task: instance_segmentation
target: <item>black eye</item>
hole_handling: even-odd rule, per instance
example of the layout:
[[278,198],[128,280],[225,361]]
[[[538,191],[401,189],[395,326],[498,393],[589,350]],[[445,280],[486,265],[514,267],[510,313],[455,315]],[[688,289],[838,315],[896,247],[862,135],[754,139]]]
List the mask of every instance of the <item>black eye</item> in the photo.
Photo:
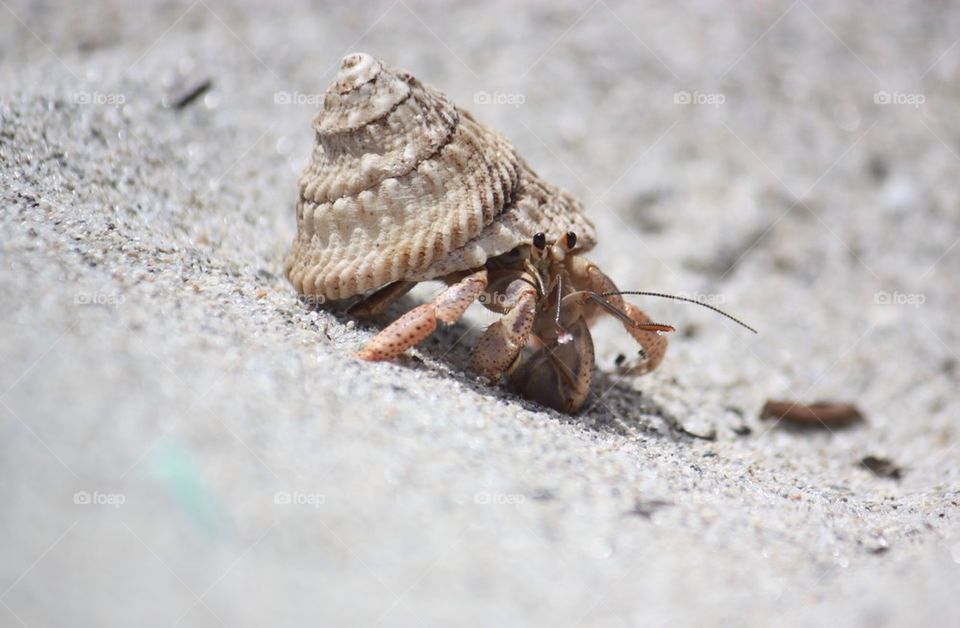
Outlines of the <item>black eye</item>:
[[566,235],[566,241],[567,249],[572,250],[576,246],[577,240],[577,235],[573,232],[568,232]]
[[546,246],[546,237],[544,233],[541,232],[534,235],[533,240],[533,246],[538,249],[544,249]]

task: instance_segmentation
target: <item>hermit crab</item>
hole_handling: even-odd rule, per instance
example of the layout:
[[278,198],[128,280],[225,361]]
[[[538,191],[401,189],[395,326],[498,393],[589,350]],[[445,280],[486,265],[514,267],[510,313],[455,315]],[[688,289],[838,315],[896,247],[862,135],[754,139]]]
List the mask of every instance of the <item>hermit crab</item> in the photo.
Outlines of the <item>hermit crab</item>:
[[311,161],[300,179],[297,207],[297,234],[284,268],[296,291],[317,302],[356,300],[347,311],[362,318],[378,315],[420,281],[441,280],[449,285],[434,300],[412,309],[378,333],[357,353],[359,358],[372,361],[393,359],[431,334],[438,324],[455,323],[475,300],[503,316],[485,330],[473,352],[472,369],[494,383],[506,375],[521,395],[563,412],[577,412],[588,398],[594,366],[594,353],[589,327],[601,312],[615,316],[641,347],[641,357],[631,370],[638,375],[654,370],[663,359],[671,326],[658,324],[624,298],[612,281],[583,255],[596,244],[595,231],[577,199],[539,177],[501,134],[485,126],[434,88],[366,54],[356,53],[343,58],[337,76],[324,95],[324,107],[315,119],[316,142]]

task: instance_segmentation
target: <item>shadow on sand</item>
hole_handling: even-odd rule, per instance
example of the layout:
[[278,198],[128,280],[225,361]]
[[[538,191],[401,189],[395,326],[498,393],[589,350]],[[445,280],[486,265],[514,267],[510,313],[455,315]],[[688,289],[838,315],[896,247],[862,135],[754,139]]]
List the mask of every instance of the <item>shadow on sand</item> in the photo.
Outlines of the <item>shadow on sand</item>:
[[[524,398],[512,391],[508,382],[504,381],[498,386],[490,386],[469,375],[472,350],[483,331],[482,327],[461,320],[449,325],[439,325],[434,333],[417,346],[417,351],[406,354],[398,361],[413,367],[420,365],[445,375],[452,375],[478,393],[516,402],[528,410],[549,413],[564,422],[577,424],[594,431],[632,438],[643,436],[715,440],[716,431],[703,434],[688,431],[679,419],[667,411],[652,398],[630,386],[631,379],[595,369],[590,394],[582,409],[573,415],[564,414]],[[392,304],[384,314],[370,318],[358,319],[348,314],[345,307],[310,306],[318,310],[333,314],[342,324],[352,320],[375,333],[406,312],[422,303],[421,299],[405,295]]]

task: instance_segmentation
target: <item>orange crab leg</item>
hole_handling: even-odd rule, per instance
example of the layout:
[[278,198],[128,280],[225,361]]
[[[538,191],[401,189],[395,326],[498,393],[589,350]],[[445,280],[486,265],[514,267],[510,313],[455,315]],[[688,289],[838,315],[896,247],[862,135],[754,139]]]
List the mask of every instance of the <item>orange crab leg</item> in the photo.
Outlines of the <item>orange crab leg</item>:
[[397,357],[426,338],[435,331],[438,320],[446,324],[451,324],[460,318],[469,306],[487,289],[487,270],[479,270],[448,287],[432,302],[418,306],[405,314],[385,328],[369,341],[357,355],[361,359],[371,361],[389,360]]
[[[663,359],[668,345],[668,338],[657,331],[672,331],[671,327],[656,323],[637,307],[627,302],[618,294],[611,294],[619,291],[615,283],[591,261],[581,256],[572,256],[567,258],[569,271],[577,285],[595,295],[603,294],[602,301],[625,314],[628,320],[622,320],[624,328],[642,347],[645,359],[632,370],[637,375],[648,373],[656,369]],[[585,312],[588,320],[594,319],[602,306],[597,298],[586,304]]]
[[526,345],[535,321],[537,305],[537,291],[533,284],[526,278],[512,280],[507,288],[506,295],[505,314],[487,328],[481,337],[473,353],[472,367],[474,371],[492,381],[496,381],[505,373],[514,367],[520,353]]

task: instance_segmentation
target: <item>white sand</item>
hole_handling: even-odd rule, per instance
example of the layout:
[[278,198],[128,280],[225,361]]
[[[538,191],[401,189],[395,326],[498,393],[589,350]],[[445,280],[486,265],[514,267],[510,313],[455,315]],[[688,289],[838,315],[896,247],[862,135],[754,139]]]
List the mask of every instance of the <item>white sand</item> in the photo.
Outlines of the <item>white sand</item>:
[[[960,611],[957,274],[960,269],[959,12],[937,13],[929,4],[784,3],[749,6],[599,3],[441,7],[404,0],[363,9],[263,2],[6,2],[0,9],[0,355],[0,534],[0,625],[52,626],[739,625],[898,625],[957,622]],[[616,324],[598,325],[596,398],[581,416],[564,417],[482,384],[464,370],[477,328],[491,318],[479,310],[395,364],[359,364],[351,355],[378,327],[300,305],[282,274],[282,259],[293,236],[296,181],[313,141],[309,121],[341,55],[367,50],[437,86],[507,133],[540,172],[585,200],[602,238],[593,256],[624,287],[709,297],[762,330],[756,337],[699,308],[646,299],[643,308],[680,329],[659,372],[633,382],[616,376],[614,358],[634,348]],[[868,425],[834,434],[787,431],[756,418],[765,398],[854,400],[868,416]],[[857,463],[866,455],[887,456],[904,469],[901,481],[875,476]],[[182,111],[163,107],[208,77],[214,88]],[[715,443],[670,433],[664,416],[700,432],[717,430]],[[478,90],[497,95],[520,106],[473,104]],[[433,291],[426,285],[390,312],[395,316]],[[675,104],[678,91],[689,92],[692,105]]]

